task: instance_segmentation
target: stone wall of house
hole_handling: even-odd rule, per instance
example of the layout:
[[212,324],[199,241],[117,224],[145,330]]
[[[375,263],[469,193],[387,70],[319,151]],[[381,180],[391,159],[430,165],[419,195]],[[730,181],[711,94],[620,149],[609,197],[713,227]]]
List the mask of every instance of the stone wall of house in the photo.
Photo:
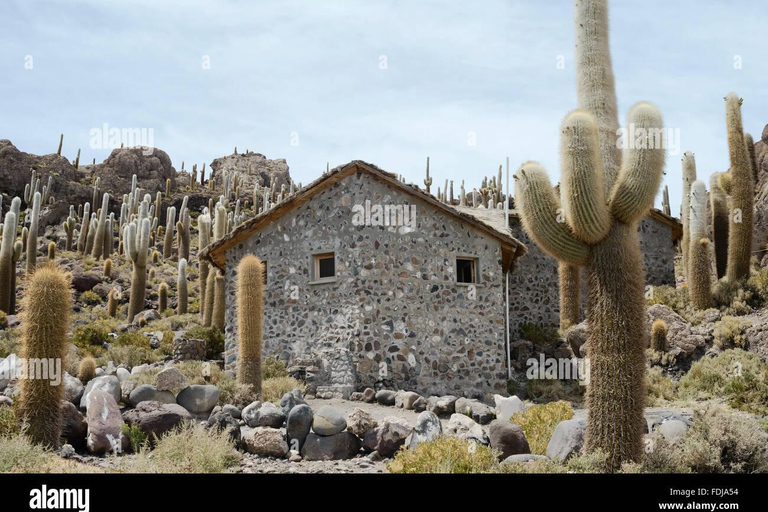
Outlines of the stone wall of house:
[[[264,316],[264,356],[279,356],[291,366],[303,365],[314,377],[318,393],[343,396],[356,389],[386,385],[391,388],[413,390],[423,394],[451,394],[487,398],[506,389],[506,369],[504,300],[500,242],[426,203],[380,181],[367,173],[357,172],[320,193],[310,201],[272,222],[267,228],[226,252],[226,366],[233,369],[236,358],[236,271],[239,260],[249,252],[267,261],[268,275]],[[353,226],[353,205],[364,205],[367,199],[374,205],[417,205],[414,227]],[[337,281],[320,284],[312,283],[312,254],[335,251]],[[474,287],[455,283],[455,257],[459,255],[478,257],[480,283]]]
[[[516,271],[510,276],[510,325],[512,339],[519,337],[519,326],[523,323],[533,323],[546,328],[555,329],[559,328],[559,287],[556,260],[545,254],[526,233],[517,217],[511,217],[510,224],[513,236],[525,244],[529,251],[517,261]],[[646,274],[646,283],[652,285],[675,285],[674,262],[675,248],[672,239],[672,227],[646,216],[638,225],[640,243]],[[582,274],[582,303],[586,305],[586,275]]]

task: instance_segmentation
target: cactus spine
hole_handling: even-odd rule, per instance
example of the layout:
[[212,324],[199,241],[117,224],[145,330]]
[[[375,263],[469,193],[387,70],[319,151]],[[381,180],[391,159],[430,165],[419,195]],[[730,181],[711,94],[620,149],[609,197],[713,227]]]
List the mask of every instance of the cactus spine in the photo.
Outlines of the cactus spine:
[[[65,358],[70,313],[72,306],[71,277],[54,264],[50,263],[39,268],[31,276],[22,313],[23,345],[23,356],[26,360],[61,361]],[[33,442],[46,446],[58,447],[61,428],[60,403],[64,393],[64,386],[55,382],[55,376],[50,373],[44,377],[38,374],[35,378],[22,379],[18,415],[28,426],[27,434]]]
[[730,172],[732,181],[731,192],[731,212],[729,230],[728,259],[726,275],[729,282],[734,283],[742,279],[749,277],[751,253],[753,222],[754,185],[751,165],[742,127],[741,108],[742,100],[736,93],[731,93],[725,98],[726,106],[726,120],[731,168]]
[[249,254],[242,258],[237,268],[237,291],[238,343],[237,366],[237,379],[238,383],[252,386],[256,394],[261,394],[262,373],[261,369],[262,347],[263,289],[263,273],[264,269],[261,261],[256,256]]
[[651,328],[650,347],[653,351],[665,353],[667,350],[668,343],[667,341],[668,327],[665,321],[659,318],[653,321]]
[[729,216],[728,209],[728,200],[727,196],[719,184],[720,173],[713,173],[710,178],[710,208],[712,219],[711,224],[714,246],[717,280],[725,276],[727,267],[728,249]]
[[570,193],[562,195],[565,222],[558,222],[560,203],[543,168],[534,162],[525,163],[516,175],[516,203],[519,207],[524,227],[542,249],[564,263],[586,267],[588,294],[588,351],[590,355],[590,384],[587,391],[589,413],[585,440],[588,451],[601,449],[608,454],[607,467],[612,471],[618,469],[623,461],[638,460],[642,453],[646,331],[644,289],[645,281],[636,224],[650,209],[661,180],[665,151],[648,140],[648,134],[663,130],[661,115],[655,106],[642,102],[630,109],[628,123],[645,135],[644,144],[636,144],[626,151],[622,169],[606,203],[599,198],[605,194],[603,164],[599,149],[599,122],[586,111],[574,111],[563,120],[561,136],[567,139],[562,145],[563,181]]
[[709,241],[706,237],[706,209],[707,197],[705,184],[701,181],[696,181],[691,185],[690,200],[690,221],[689,257],[688,288],[692,304],[697,309],[708,309],[712,304],[710,273]]
[[696,166],[694,154],[690,152],[684,152],[682,159],[683,193],[681,209],[683,229],[683,234],[681,243],[683,272],[687,279],[689,275],[688,271],[689,269],[688,261],[690,254],[690,193],[692,184],[697,180]]
[[177,294],[177,314],[181,315],[187,313],[188,305],[188,301],[187,270],[187,259],[181,258],[178,265]]

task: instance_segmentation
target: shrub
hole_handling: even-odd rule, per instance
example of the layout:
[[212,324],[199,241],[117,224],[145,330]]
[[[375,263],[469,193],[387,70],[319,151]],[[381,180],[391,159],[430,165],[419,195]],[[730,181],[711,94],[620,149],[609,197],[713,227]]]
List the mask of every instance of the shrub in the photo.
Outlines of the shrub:
[[7,315],[4,311],[0,311],[0,328],[5,328],[8,324]]
[[13,437],[0,437],[0,473],[89,473],[104,472],[101,469],[72,461],[62,459],[56,454],[39,445],[33,445],[23,436],[18,435]]
[[664,375],[661,367],[652,367],[647,371],[646,388],[649,406],[662,405],[667,401],[671,401],[675,399],[677,385],[672,380]]
[[20,430],[20,426],[17,420],[15,410],[14,412],[14,407],[0,406],[0,438],[12,437],[19,434]]
[[151,349],[149,338],[140,332],[132,331],[128,331],[120,334],[114,341],[113,346],[122,347],[134,347],[143,348],[149,350]]
[[682,288],[678,289],[672,286],[666,285],[660,286],[653,286],[651,290],[651,296],[647,301],[648,305],[660,304],[665,305],[680,314],[689,306],[690,302],[689,296],[687,290]]
[[515,474],[551,474],[566,473],[567,469],[565,465],[557,463],[551,460],[547,459],[545,460],[535,460],[524,463],[517,462],[515,463],[503,463],[499,465],[500,472]]
[[738,347],[744,347],[746,343],[746,337],[744,334],[744,323],[739,319],[732,316],[724,316],[713,332],[715,346],[716,345],[723,350]]
[[696,399],[721,398],[727,400],[732,407],[757,414],[768,414],[768,365],[762,362],[757,355],[740,349],[724,350],[724,352],[713,358],[704,358],[694,363],[688,373],[680,380],[679,387],[680,397]]
[[241,409],[258,399],[258,395],[251,385],[238,383],[235,379],[223,376],[218,379],[217,385],[221,392],[219,399],[219,405],[231,404]]
[[130,426],[127,424],[123,424],[122,431],[128,439],[130,444],[131,450],[136,453],[140,452],[146,445],[147,441],[147,436],[137,425]]
[[270,356],[265,359],[262,367],[263,379],[269,379],[281,377],[287,377],[288,375],[285,363],[273,356]]
[[119,459],[117,470],[135,473],[222,473],[231,471],[242,457],[234,448],[234,444],[226,430],[206,429],[201,425],[184,425],[164,435],[159,439],[151,453],[146,447],[132,458]]
[[110,360],[116,365],[124,364],[131,368],[143,364],[155,362],[159,360],[150,349],[130,345],[124,346],[118,346],[114,345],[109,348],[101,359],[102,364],[107,364]]
[[421,443],[413,449],[406,449],[402,447],[395,455],[392,461],[386,465],[390,473],[416,473],[420,474],[429,473],[455,473],[460,474],[498,472],[497,453],[489,448],[470,441],[463,440],[455,437],[441,437],[434,440]]
[[102,297],[95,292],[89,290],[81,293],[79,299],[80,302],[91,306],[99,304],[103,302]]
[[215,326],[207,327],[197,326],[187,331],[186,336],[191,339],[202,339],[206,340],[206,359],[213,360],[220,359],[225,347],[225,340],[221,331]]
[[768,446],[765,435],[756,422],[741,413],[734,413],[719,404],[695,411],[694,420],[688,432],[681,442],[678,450],[681,463],[696,473],[768,473]]
[[519,426],[523,431],[531,449],[531,453],[536,454],[545,455],[547,446],[556,427],[561,421],[567,420],[573,418],[573,410],[570,403],[563,401],[558,401],[545,404],[532,406],[527,409],[512,416],[511,421]]
[[645,451],[642,461],[635,463],[625,463],[622,467],[622,473],[652,473],[656,474],[665,473],[691,473],[690,468],[683,463],[675,444],[668,442],[658,431],[650,435],[649,440],[653,449]]
[[526,322],[519,325],[519,329],[521,338],[529,341],[547,351],[554,349],[558,340],[558,331],[554,329],[544,327],[534,323]]
[[546,403],[554,401],[565,400],[577,403],[582,401],[586,386],[581,386],[578,381],[574,380],[563,381],[550,379],[532,379],[527,382],[525,389],[526,394],[529,399],[537,403]]
[[278,404],[284,394],[291,391],[296,388],[303,388],[302,384],[296,379],[289,377],[276,377],[278,378],[265,379],[262,383],[262,401],[268,401]]
[[73,332],[72,341],[75,345],[86,350],[90,350],[94,347],[100,347],[109,340],[109,329],[98,323],[91,323],[84,325],[76,326]]

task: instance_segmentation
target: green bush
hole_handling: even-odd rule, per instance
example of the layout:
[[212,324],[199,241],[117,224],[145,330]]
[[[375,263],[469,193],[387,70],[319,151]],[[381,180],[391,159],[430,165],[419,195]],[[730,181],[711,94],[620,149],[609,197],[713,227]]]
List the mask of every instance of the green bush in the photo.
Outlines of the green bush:
[[547,351],[553,350],[556,346],[559,338],[558,331],[555,329],[547,328],[531,322],[520,323],[519,330],[521,338],[529,341]]
[[701,400],[708,399],[725,399],[734,408],[761,415],[768,414],[768,366],[755,354],[738,349],[729,349],[713,358],[704,358],[694,363],[688,373],[679,381],[679,397]]
[[116,365],[124,364],[131,368],[143,364],[156,362],[160,359],[154,355],[153,351],[143,347],[127,345],[123,346],[112,345],[100,359],[100,363],[105,366],[110,360]]
[[724,316],[713,332],[714,342],[717,346],[723,350],[731,348],[743,348],[746,344],[746,337],[744,333],[745,323],[741,320],[732,316]]
[[202,339],[206,341],[206,359],[213,360],[221,359],[221,355],[225,347],[225,341],[223,333],[215,326],[208,327],[196,326],[186,332],[186,337],[192,339]]
[[20,426],[17,420],[14,408],[6,406],[0,406],[0,438],[16,436],[20,431]]
[[387,469],[392,473],[424,474],[429,473],[458,473],[462,474],[475,473],[489,473],[498,471],[497,453],[489,448],[470,441],[463,440],[455,437],[439,437],[434,440],[421,443],[412,449],[401,448],[395,455],[392,461],[387,464]]
[[262,401],[268,401],[278,404],[284,394],[291,391],[296,388],[303,389],[302,383],[291,377],[278,377],[274,378],[266,379],[262,381]]
[[262,370],[263,380],[282,377],[287,377],[288,375],[285,363],[279,360],[275,356],[270,356],[265,359],[262,366]]
[[146,446],[147,440],[147,436],[137,425],[130,426],[127,424],[123,424],[122,429],[123,434],[128,438],[131,449],[134,453],[137,453]]
[[101,324],[95,322],[75,327],[72,337],[72,343],[78,347],[87,351],[93,351],[94,348],[99,348],[105,343],[109,341],[109,336],[110,330]]
[[142,333],[134,331],[129,331],[120,334],[113,342],[113,346],[120,347],[134,347],[143,348],[149,350],[151,349],[149,338]]
[[690,305],[690,299],[687,290],[683,288],[679,289],[668,285],[652,286],[650,296],[647,300],[648,305],[660,304],[665,305],[680,315]]
[[562,400],[578,403],[582,401],[586,387],[579,384],[578,380],[570,380],[564,381],[552,379],[532,379],[527,382],[525,389],[526,394],[529,399],[537,403],[545,403]]
[[4,311],[0,311],[0,328],[3,328],[7,327],[8,323],[7,315]]
[[648,370],[646,380],[646,391],[649,406],[663,405],[665,402],[674,400],[676,397],[677,385],[670,378],[665,376],[661,368],[655,365]]
[[520,426],[524,433],[533,454],[545,455],[547,446],[556,427],[560,422],[573,418],[573,410],[570,402],[560,401],[545,404],[532,406],[527,409],[512,416],[511,421]]
[[95,292],[91,291],[85,291],[80,294],[79,301],[84,304],[94,306],[92,305],[102,304],[103,300],[100,295]]

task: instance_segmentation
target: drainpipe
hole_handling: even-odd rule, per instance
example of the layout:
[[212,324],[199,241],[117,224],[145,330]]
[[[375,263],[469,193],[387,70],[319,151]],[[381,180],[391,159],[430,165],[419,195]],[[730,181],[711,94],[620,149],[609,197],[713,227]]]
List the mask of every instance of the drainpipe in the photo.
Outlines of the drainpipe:
[[[507,378],[512,379],[511,360],[510,333],[509,300],[509,274],[511,267],[511,265],[505,273],[505,315],[506,319],[505,324],[505,335],[507,362]],[[509,156],[506,159],[506,188],[505,209],[505,222],[507,230],[509,230]]]

